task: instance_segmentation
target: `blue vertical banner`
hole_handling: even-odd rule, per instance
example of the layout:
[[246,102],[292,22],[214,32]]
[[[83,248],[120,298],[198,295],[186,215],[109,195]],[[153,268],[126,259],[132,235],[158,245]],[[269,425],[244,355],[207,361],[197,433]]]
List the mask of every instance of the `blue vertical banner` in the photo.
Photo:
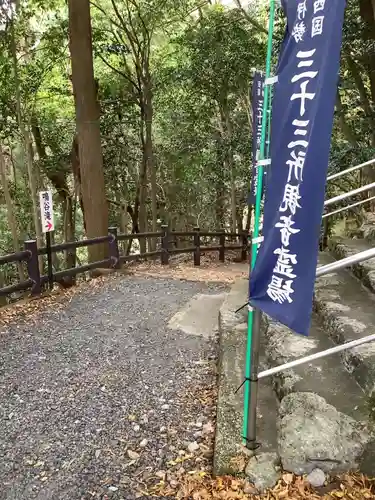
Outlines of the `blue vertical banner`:
[[314,284],[316,275],[320,229],[323,209],[334,111],[337,89],[345,0],[282,0],[282,6],[287,18],[287,28],[279,60],[272,109],[271,169],[267,178],[267,194],[264,207],[263,240],[250,280],[250,303],[299,334],[307,335],[310,327]]
[[253,205],[255,204],[258,182],[257,164],[261,140],[262,119],[264,96],[264,75],[257,71],[254,74],[251,99],[252,105],[252,125],[253,130],[252,151],[252,173],[250,197],[249,204]]

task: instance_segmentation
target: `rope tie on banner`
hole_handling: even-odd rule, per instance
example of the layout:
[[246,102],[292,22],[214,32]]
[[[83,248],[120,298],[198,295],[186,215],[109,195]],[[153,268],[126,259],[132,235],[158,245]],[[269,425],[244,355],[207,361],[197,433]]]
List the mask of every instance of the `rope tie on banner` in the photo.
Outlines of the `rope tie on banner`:
[[258,376],[254,377],[244,377],[244,379],[243,381],[240,385],[235,391],[234,394],[237,394],[238,392],[244,385],[247,381],[252,382],[258,382]]
[[250,447],[251,450],[254,451],[258,449],[261,445],[261,443],[257,442],[253,439],[250,439],[245,436],[242,436],[244,440],[248,443],[254,443],[253,446]]
[[246,306],[248,307],[248,311],[250,312],[254,311],[254,308],[249,304],[251,303],[247,302],[241,306],[236,310],[235,309],[235,314],[236,314],[246,307]]

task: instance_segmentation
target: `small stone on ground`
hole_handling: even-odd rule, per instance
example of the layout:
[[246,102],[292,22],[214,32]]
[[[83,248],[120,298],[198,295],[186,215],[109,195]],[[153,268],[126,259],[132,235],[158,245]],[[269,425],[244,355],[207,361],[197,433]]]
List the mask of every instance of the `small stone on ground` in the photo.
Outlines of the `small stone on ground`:
[[314,487],[319,487],[323,486],[326,480],[325,474],[322,470],[317,468],[312,471],[307,477],[307,481]]
[[272,452],[263,452],[265,453],[260,453],[251,458],[245,470],[245,474],[258,490],[262,492],[268,488],[273,488],[281,477],[280,460],[277,454]]

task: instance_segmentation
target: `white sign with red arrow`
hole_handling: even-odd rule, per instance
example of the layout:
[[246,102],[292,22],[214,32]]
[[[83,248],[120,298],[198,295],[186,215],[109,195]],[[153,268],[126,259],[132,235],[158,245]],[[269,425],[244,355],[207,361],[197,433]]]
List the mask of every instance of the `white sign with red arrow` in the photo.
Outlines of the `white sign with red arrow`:
[[53,204],[52,195],[52,191],[40,191],[39,194],[40,203],[41,219],[42,229],[43,233],[53,232],[55,228],[54,221]]

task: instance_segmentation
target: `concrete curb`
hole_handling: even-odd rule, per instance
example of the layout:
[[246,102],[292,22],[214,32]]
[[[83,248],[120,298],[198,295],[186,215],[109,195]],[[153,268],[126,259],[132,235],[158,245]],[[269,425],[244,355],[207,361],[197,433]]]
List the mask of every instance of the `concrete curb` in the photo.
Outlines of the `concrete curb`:
[[[234,311],[244,304],[248,295],[248,280],[241,279],[236,282],[222,305],[219,315],[220,348],[219,367],[219,388],[217,412],[217,422],[214,461],[214,475],[238,474],[238,460],[244,452],[242,441],[243,403],[243,392],[242,388],[235,394],[236,389],[243,383],[247,334],[247,307],[239,313],[234,315]],[[277,399],[272,388],[271,380],[267,379],[259,385],[258,400],[257,440],[262,444],[257,453],[257,457],[263,456],[267,457],[269,453],[277,453],[276,421],[277,413]],[[271,480],[274,476],[274,471],[272,467],[261,467],[250,462],[246,470],[250,477],[260,474],[257,483],[264,485],[264,481]],[[265,369],[269,366],[265,363],[264,344],[265,337],[263,332],[261,346],[260,369]]]
[[246,300],[248,287],[248,280],[237,280],[219,310],[219,358],[218,371],[219,383],[216,430],[214,461],[214,475],[233,474],[237,472],[231,465],[231,460],[238,455],[241,449],[242,421],[242,395],[241,391],[235,394],[236,389],[240,386],[243,380],[243,368],[245,359],[246,339],[246,320],[247,308],[236,314],[235,310],[242,306]]

